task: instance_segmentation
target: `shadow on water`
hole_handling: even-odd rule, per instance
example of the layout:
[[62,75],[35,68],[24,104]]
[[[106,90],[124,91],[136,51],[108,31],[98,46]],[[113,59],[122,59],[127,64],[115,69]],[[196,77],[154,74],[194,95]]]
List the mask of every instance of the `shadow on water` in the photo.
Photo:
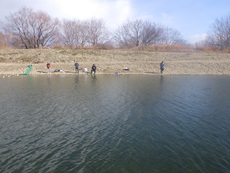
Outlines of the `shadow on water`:
[[38,71],[36,72],[43,73],[47,73],[47,71]]

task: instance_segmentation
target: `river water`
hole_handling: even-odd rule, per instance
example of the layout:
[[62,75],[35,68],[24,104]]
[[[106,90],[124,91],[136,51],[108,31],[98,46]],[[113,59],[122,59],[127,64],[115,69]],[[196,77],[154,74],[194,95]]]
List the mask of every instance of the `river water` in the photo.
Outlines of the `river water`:
[[44,75],[40,76],[23,76],[0,79],[0,173],[44,173],[48,172],[59,173],[69,172],[74,173],[206,173],[230,173],[230,76],[206,76],[168,75],[162,76],[140,75],[123,75],[119,76],[107,75],[98,75],[94,76],[88,75]]

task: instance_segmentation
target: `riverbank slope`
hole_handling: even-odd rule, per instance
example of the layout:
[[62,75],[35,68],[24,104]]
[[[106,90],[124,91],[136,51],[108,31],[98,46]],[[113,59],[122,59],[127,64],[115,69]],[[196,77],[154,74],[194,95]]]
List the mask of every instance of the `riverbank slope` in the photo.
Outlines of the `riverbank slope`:
[[[0,49],[0,75],[17,75],[24,72],[29,64],[33,64],[33,69],[30,74],[46,74],[46,64],[47,62],[51,63],[51,70],[52,74],[58,74],[62,73],[69,74],[74,74],[74,62],[78,62],[80,64],[80,68],[85,68],[91,69],[92,64],[96,64],[97,68],[97,74],[114,74],[116,71],[121,70],[121,74],[145,74],[158,75],[160,74],[159,65],[162,60],[165,64],[165,69],[164,74],[188,74],[193,75],[197,74],[202,75],[223,75],[221,74],[230,75],[230,54],[226,53],[215,53],[193,52],[194,51],[186,52],[157,52],[143,51],[105,50],[85,50],[77,49],[79,50],[61,49],[9,49]],[[55,69],[62,69],[65,71],[63,72],[54,73]],[[130,69],[127,71],[122,69],[126,68],[126,67]]]

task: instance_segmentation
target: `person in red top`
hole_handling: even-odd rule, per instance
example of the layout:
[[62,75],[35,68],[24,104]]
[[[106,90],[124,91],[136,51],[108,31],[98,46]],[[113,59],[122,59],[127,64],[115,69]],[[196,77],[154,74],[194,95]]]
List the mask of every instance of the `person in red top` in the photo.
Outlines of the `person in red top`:
[[49,63],[47,63],[46,67],[47,65],[47,73],[50,73],[51,64]]

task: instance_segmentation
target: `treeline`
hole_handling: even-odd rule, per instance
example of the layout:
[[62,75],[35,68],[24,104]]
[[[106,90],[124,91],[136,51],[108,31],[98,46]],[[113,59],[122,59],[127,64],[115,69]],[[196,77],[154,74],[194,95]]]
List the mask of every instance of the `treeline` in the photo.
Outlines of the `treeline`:
[[30,8],[24,7],[6,17],[6,22],[1,22],[2,32],[0,35],[0,44],[8,45],[15,48],[24,48],[28,49],[45,47],[64,46],[73,48],[82,47],[97,47],[110,49],[115,48],[130,48],[134,47],[164,44],[183,44],[186,42],[182,38],[181,34],[176,30],[152,22],[141,20],[128,20],[116,29],[111,31],[106,27],[104,22],[102,19],[76,20],[65,20],[61,21],[57,18],[53,18],[43,11],[35,11]]
[[[90,47],[108,49],[121,48],[119,49],[138,48],[160,47],[158,46],[166,47],[180,45],[179,47],[189,47],[179,31],[156,23],[139,19],[133,20],[126,20],[123,24],[112,31],[107,28],[104,21],[100,19],[79,20],[75,19],[71,20],[60,20],[56,18],[53,18],[45,12],[41,11],[35,11],[30,8],[24,7],[13,13],[7,16],[5,22],[1,22],[0,43],[0,47],[7,47],[31,49],[31,48],[54,47],[83,48]],[[195,47],[200,50],[208,49],[215,50],[230,50],[230,15],[216,20],[210,28],[210,31],[204,41],[197,43]]]

